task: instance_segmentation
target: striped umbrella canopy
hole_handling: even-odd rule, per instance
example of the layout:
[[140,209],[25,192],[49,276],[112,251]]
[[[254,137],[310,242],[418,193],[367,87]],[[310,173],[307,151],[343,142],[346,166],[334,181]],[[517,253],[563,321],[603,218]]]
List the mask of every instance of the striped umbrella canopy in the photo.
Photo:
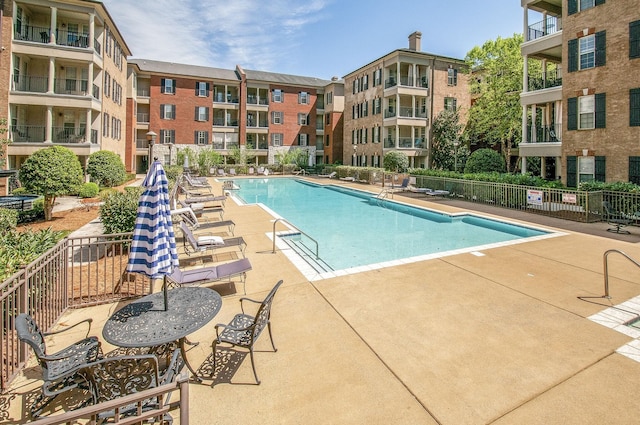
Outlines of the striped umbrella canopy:
[[178,267],[178,257],[170,210],[170,204],[167,178],[163,168],[161,162],[156,160],[153,163],[142,184],[145,189],[139,200],[136,221],[126,271],[133,273],[141,273],[153,279],[164,277],[165,308],[166,310],[166,276],[173,272],[174,267]]

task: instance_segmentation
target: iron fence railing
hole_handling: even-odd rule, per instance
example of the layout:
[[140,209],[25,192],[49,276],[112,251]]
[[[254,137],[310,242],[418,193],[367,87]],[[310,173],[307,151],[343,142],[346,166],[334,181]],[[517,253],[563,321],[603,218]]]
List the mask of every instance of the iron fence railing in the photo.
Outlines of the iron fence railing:
[[554,16],[549,16],[544,20],[540,21],[533,24],[528,27],[528,36],[527,41],[534,40],[541,37],[558,32],[558,31],[562,30],[561,20],[562,19]]
[[9,383],[24,366],[30,353],[22,344],[18,343],[14,325],[14,317],[23,312],[32,315],[43,330],[48,330],[56,323],[64,311],[70,308],[83,307],[125,299],[150,293],[150,280],[142,275],[126,273],[125,269],[128,257],[128,247],[131,241],[132,233],[121,234],[84,237],[69,237],[64,239],[37,259],[22,268],[0,284],[0,324],[3,330],[0,341],[0,358],[3,359],[0,365],[0,391],[6,390]]
[[549,88],[562,86],[562,70],[558,68],[542,72],[530,73],[528,76],[528,91],[534,91]]

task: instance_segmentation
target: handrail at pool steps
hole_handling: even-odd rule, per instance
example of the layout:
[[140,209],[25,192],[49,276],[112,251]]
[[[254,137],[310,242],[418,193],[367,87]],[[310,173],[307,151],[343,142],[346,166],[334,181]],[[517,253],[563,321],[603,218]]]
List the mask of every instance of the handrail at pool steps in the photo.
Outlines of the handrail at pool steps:
[[278,222],[282,222],[287,224],[290,227],[294,229],[301,234],[305,235],[308,238],[315,243],[315,248],[316,246],[315,253],[316,259],[320,258],[319,255],[319,245],[317,241],[313,238],[303,231],[299,229],[284,218],[278,218],[273,221],[273,244],[272,253],[276,253],[276,226]]

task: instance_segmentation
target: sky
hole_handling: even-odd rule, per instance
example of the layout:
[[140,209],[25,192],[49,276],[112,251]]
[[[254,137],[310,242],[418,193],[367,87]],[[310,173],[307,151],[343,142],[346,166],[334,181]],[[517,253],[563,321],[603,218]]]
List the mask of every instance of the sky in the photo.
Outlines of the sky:
[[481,46],[487,41],[522,33],[523,11],[519,0],[299,0],[102,0],[132,53],[131,57],[235,70],[236,65],[248,69],[319,78],[329,80],[334,76],[339,78],[396,49],[408,47],[408,36],[415,31],[422,32],[421,51],[462,60],[474,46]]

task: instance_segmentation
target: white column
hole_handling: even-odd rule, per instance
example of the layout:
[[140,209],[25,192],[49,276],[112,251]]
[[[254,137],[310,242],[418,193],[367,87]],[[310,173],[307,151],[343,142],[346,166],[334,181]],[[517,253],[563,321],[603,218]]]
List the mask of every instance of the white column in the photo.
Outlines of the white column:
[[523,10],[523,26],[524,42],[529,41],[528,36],[529,36],[528,27],[528,7],[524,7]]
[[91,143],[91,132],[92,116],[92,112],[90,108],[89,107],[86,111],[86,120],[85,139],[85,143]]
[[45,132],[45,143],[52,143],[53,121],[53,110],[52,112],[53,107],[48,105],[46,113]]
[[94,75],[93,64],[94,63],[90,62],[88,67],[87,82],[87,89],[90,96],[93,96],[93,83]]
[[541,157],[541,168],[540,172],[541,176],[543,179],[546,178],[546,157]]
[[48,68],[49,74],[48,85],[47,89],[47,93],[53,93],[54,91],[55,75],[55,68],[56,64],[55,59],[54,57],[50,57],[49,60],[49,70]]
[[556,179],[561,179],[563,174],[562,159],[561,157],[556,157],[555,160]]
[[88,46],[93,49],[94,49],[95,29],[95,14],[91,13],[89,16],[89,35]]
[[50,24],[50,34],[49,43],[51,44],[55,44],[57,40],[56,41],[57,15],[57,8],[55,7],[51,7],[50,9],[51,13]]

